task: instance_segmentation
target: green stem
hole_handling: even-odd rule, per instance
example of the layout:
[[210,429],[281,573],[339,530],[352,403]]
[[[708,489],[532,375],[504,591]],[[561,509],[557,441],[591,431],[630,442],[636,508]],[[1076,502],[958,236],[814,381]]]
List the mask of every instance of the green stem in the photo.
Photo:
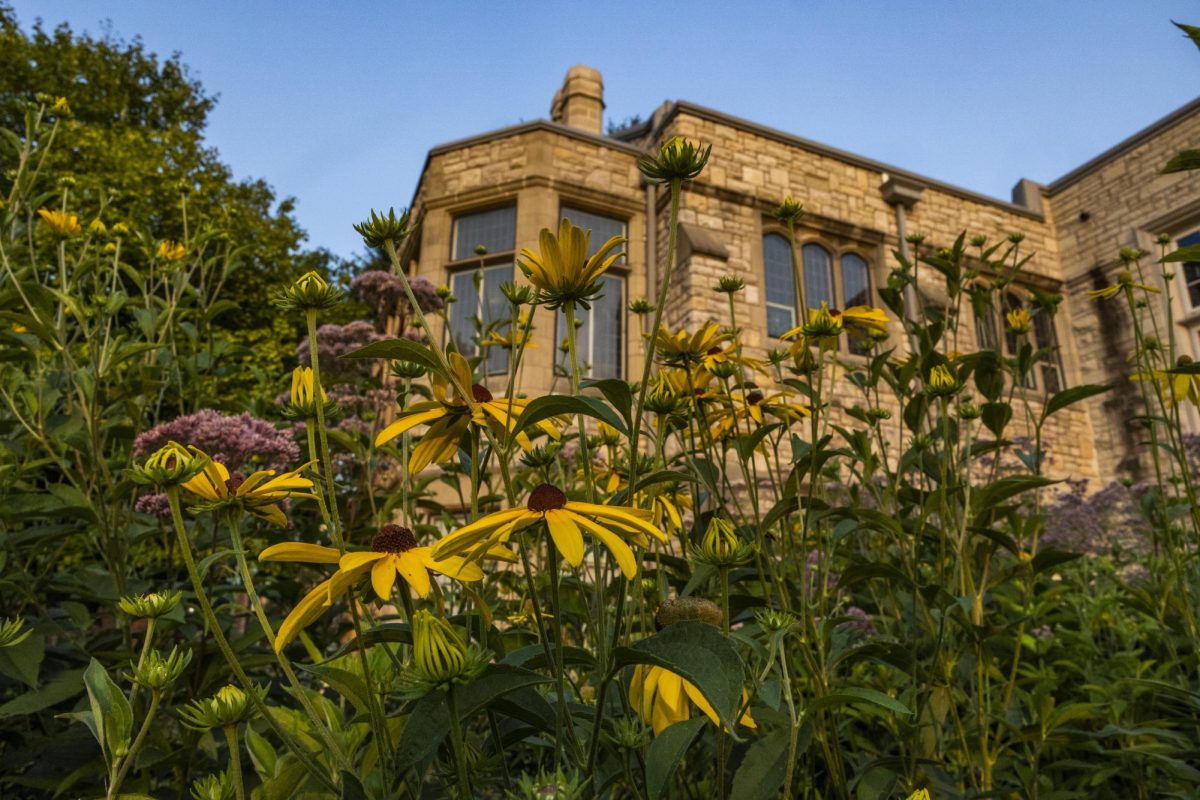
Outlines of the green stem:
[[[135,674],[140,674],[141,670],[151,646],[153,638],[156,622],[155,617],[149,617],[147,623],[145,638],[143,644],[135,670]],[[136,707],[136,701],[138,697],[141,686],[135,682],[131,691],[129,703],[131,707]]]
[[109,788],[106,797],[110,799],[119,797],[119,790],[130,768],[133,764],[144,743],[157,712],[162,694],[159,690],[151,690],[151,701],[140,729],[129,750],[122,760]]
[[245,791],[241,765],[241,760],[236,725],[225,725],[224,731],[229,753],[229,779],[234,785],[237,800],[245,800]]
[[[256,690],[225,636],[206,593],[193,556],[190,541],[185,531],[179,500],[179,490],[177,486],[170,486],[165,489],[184,562],[205,622],[231,670],[261,715],[280,739],[305,767],[313,777],[334,793],[340,793],[339,788],[317,768],[313,755],[305,751],[274,717]],[[353,767],[323,727],[317,730],[327,748],[341,768],[352,771]]]
[[471,800],[472,796],[466,760],[464,740],[456,697],[455,685],[451,684],[447,691],[447,702],[451,733],[451,740],[458,780],[458,793],[461,800]]
[[[636,456],[638,449],[643,411],[656,347],[656,340],[668,295],[676,255],[678,219],[682,180],[673,178],[670,183],[670,213],[668,237],[668,251],[654,314],[654,320],[647,343],[642,375],[630,444],[630,488],[636,486],[638,467]],[[647,220],[648,225],[654,224],[652,220]],[[636,498],[632,498],[632,502],[636,503]]]

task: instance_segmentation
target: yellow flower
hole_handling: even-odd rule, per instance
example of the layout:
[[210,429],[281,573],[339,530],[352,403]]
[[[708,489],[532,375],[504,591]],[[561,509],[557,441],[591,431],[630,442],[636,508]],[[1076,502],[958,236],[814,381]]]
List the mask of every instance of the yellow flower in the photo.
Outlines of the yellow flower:
[[499,330],[492,328],[480,341],[480,345],[488,347],[500,347],[506,350],[511,350],[515,347],[522,347],[526,349],[531,349],[539,346],[532,339],[533,326],[526,330],[529,316],[525,313],[521,313],[517,321],[517,332],[510,331],[502,334]]
[[38,213],[49,228],[55,233],[64,237],[72,237],[80,234],[82,229],[77,215],[58,210],[52,210],[45,208],[40,208]]
[[714,347],[719,352],[724,344],[732,340],[732,334],[723,330],[714,322],[709,321],[692,334],[684,328],[673,334],[668,331],[665,326],[661,327],[656,334],[656,351],[664,364],[675,366],[700,365],[706,356],[713,355]]
[[[670,725],[690,719],[693,705],[708,717],[713,724],[722,727],[719,717],[703,695],[695,685],[675,673],[659,666],[639,665],[634,670],[629,690],[629,700],[645,723],[649,723],[657,736]],[[739,723],[755,730],[757,726],[748,710],[739,718]],[[748,701],[748,693],[743,689],[743,705]]]
[[[298,367],[293,370],[290,397],[291,411],[297,416],[311,416],[315,413],[314,377],[312,367]],[[320,392],[320,402],[325,403],[328,398],[322,386]]]
[[177,262],[183,260],[187,255],[185,247],[181,244],[171,240],[165,240],[159,243],[156,252],[157,257],[161,258],[168,261]]
[[749,433],[765,424],[765,413],[773,416],[786,423],[790,423],[811,415],[810,409],[795,403],[788,402],[783,394],[774,394],[769,397],[756,388],[734,390],[726,403],[714,413],[713,436],[719,440],[730,434]]
[[833,315],[838,318],[842,327],[868,337],[874,334],[886,334],[888,329],[888,318],[884,310],[868,306],[854,306],[841,311],[833,310]]
[[88,229],[89,233],[104,236],[107,232],[107,227],[103,221],[98,218],[89,223]]
[[259,470],[240,481],[231,481],[228,469],[221,463],[214,461],[196,447],[189,446],[195,460],[206,460],[204,470],[181,485],[185,490],[207,502],[202,507],[214,508],[236,503],[262,519],[286,527],[287,519],[277,504],[290,497],[317,498],[312,492],[313,481],[299,474],[314,462],[307,463],[296,469],[276,476],[275,470]]
[[11,328],[12,332],[19,334],[27,333],[28,329],[27,327],[18,323],[12,323]]
[[602,505],[568,500],[561,490],[550,484],[541,484],[530,493],[526,506],[492,513],[448,535],[434,547],[434,557],[441,558],[469,551],[468,559],[475,560],[491,546],[506,543],[512,535],[543,521],[556,548],[570,565],[577,567],[582,563],[585,551],[582,531],[586,531],[607,547],[628,579],[637,573],[637,561],[625,538],[640,547],[648,547],[650,535],[664,542],[666,535],[650,523],[650,512],[627,507]]
[[[1148,373],[1136,373],[1130,376],[1131,381],[1151,381],[1157,384],[1162,395],[1170,399],[1173,404],[1177,405],[1185,401],[1189,401],[1200,408],[1200,373],[1176,373],[1156,369]],[[1191,358],[1182,355],[1179,360],[1180,366],[1191,363]]]
[[[422,598],[428,596],[432,584],[429,573],[436,572],[464,582],[482,580],[483,573],[479,565],[454,556],[439,560],[432,557],[430,546],[418,546],[411,530],[399,525],[389,524],[383,526],[372,540],[369,551],[341,553],[336,549],[319,545],[297,542],[286,542],[270,546],[259,555],[259,561],[323,564],[337,564],[339,568],[331,577],[314,587],[295,607],[280,626],[275,644],[276,651],[282,650],[306,627],[313,622],[352,586],[369,573],[371,586],[377,597],[384,602],[392,602],[392,590],[397,574]],[[492,547],[485,553],[485,557],[498,560],[515,561],[515,556],[504,547]]]
[[822,301],[820,309],[808,309],[808,318],[806,322],[784,333],[781,338],[787,340],[802,336],[813,344],[819,344],[826,340],[836,338],[843,331],[841,315],[829,309],[827,303]]
[[[470,425],[499,427],[507,432],[513,429],[529,401],[521,398],[495,398],[486,387],[472,382],[472,372],[468,361],[460,354],[451,352],[448,356],[449,367],[460,385],[470,387],[474,408],[460,397],[446,378],[436,374],[430,379],[435,400],[415,403],[400,413],[397,419],[381,431],[376,437],[375,446],[379,447],[416,426],[428,423],[430,427],[413,450],[409,464],[410,473],[418,473],[431,463],[442,463],[454,457],[462,437]],[[551,422],[544,420],[537,426],[553,438],[559,438],[559,432]],[[517,435],[517,442],[526,450],[532,449],[532,444],[524,432]]]
[[1134,282],[1132,273],[1127,270],[1121,270],[1117,276],[1117,282],[1101,289],[1087,291],[1089,297],[1106,299],[1113,297],[1122,290],[1135,288],[1154,293],[1161,293],[1159,288]]
[[931,796],[929,790],[926,788],[923,788],[916,790],[908,796],[907,800],[931,800]]
[[67,98],[61,96],[56,98],[50,109],[53,113],[68,116],[72,114]]
[[928,388],[931,394],[940,395],[953,393],[958,387],[957,381],[953,374],[946,365],[936,365],[931,371],[928,381]]
[[1020,334],[1028,333],[1032,327],[1032,320],[1029,312],[1022,308],[1017,308],[1010,311],[1005,315],[1010,329],[1013,333]]
[[517,264],[527,278],[539,291],[540,300],[553,309],[577,301],[586,307],[600,289],[599,278],[625,253],[616,249],[626,241],[620,236],[610,237],[592,256],[588,256],[590,233],[563,218],[560,222],[557,237],[548,227],[541,230],[539,240],[539,254],[527,248],[522,249]]

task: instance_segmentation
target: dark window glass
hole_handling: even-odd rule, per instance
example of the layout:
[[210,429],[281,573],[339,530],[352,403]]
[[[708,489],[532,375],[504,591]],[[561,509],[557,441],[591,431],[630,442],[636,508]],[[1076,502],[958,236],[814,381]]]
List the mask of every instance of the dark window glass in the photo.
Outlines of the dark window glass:
[[[843,301],[842,309],[858,306],[869,305],[869,276],[867,262],[858,254],[848,253],[841,257]],[[871,351],[869,347],[858,335],[850,335],[848,340],[849,352],[863,356]]]
[[461,215],[455,219],[454,241],[452,259],[459,260],[474,257],[476,246],[483,245],[489,253],[507,252],[515,249],[515,206],[507,206],[479,212]]
[[805,301],[811,309],[820,309],[822,301],[830,308],[836,308],[837,304],[834,297],[834,291],[831,256],[825,248],[816,244],[807,244],[802,248],[805,282]]
[[[1191,261],[1183,263],[1183,275],[1188,299],[1191,309],[1200,310],[1200,262]],[[1177,244],[1180,248],[1200,244],[1200,232],[1195,232],[1178,240]]]
[[777,338],[796,326],[795,293],[795,286],[791,247],[787,239],[779,234],[767,234],[763,240],[763,249],[767,311],[768,336]]
[[[458,300],[450,306],[450,329],[457,349],[465,356],[472,357],[478,354],[476,327],[485,332],[494,327],[506,330],[509,319],[509,306],[500,289],[501,284],[513,281],[513,270],[510,264],[487,267],[482,270],[470,270],[456,273],[452,276],[451,291]],[[487,374],[503,373],[507,370],[507,351],[499,346],[488,349]]]
[[[576,357],[586,376],[597,379],[623,377],[624,279],[618,275],[606,274],[600,280],[602,287],[601,295],[591,303],[591,310],[577,306],[575,315],[578,326],[576,336]],[[556,363],[561,374],[569,375],[569,355],[564,350],[567,333],[565,313],[560,309],[556,315],[555,341],[556,345]]]
[[[592,255],[609,239],[614,236],[625,236],[626,226],[623,220],[564,206],[561,211],[562,217],[568,219],[575,225],[586,230],[590,230],[588,257]],[[614,263],[620,264],[624,263],[625,259],[624,255]]]

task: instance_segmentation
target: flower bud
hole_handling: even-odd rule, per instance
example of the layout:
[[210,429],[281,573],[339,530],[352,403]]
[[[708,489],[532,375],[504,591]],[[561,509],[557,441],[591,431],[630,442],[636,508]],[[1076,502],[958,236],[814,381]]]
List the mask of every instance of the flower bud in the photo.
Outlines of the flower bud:
[[176,608],[182,596],[182,592],[174,589],[162,592],[153,592],[140,595],[132,595],[121,598],[118,604],[121,610],[131,617],[155,619],[166,615]]
[[1121,261],[1126,264],[1135,263],[1148,254],[1145,251],[1131,247],[1122,247],[1118,254]]
[[532,304],[535,299],[535,293],[533,287],[512,282],[505,282],[500,288],[502,293],[512,306],[517,306]]
[[0,649],[19,645],[33,633],[32,629],[28,628],[22,617],[0,620]]
[[190,793],[193,800],[233,800],[235,793],[235,787],[226,772],[209,775],[193,782]]
[[987,237],[983,235],[974,235],[970,240],[971,245],[978,248],[982,248],[986,245],[987,241]]
[[391,366],[392,374],[403,379],[414,380],[422,377],[425,373],[425,367],[415,362],[405,361],[394,361]]
[[[257,710],[252,696],[235,685],[226,685],[217,691],[212,697],[194,701],[183,707],[179,711],[185,725],[197,730],[204,730],[236,725],[251,718]],[[257,694],[260,700],[266,695],[266,687],[254,687],[253,691]]]
[[179,651],[177,647],[173,647],[169,655],[164,657],[158,650],[151,650],[140,664],[133,664],[133,681],[151,691],[162,691],[170,687],[180,676],[190,662],[192,654],[190,650]]
[[1018,244],[1023,241],[1026,237],[1025,233],[1015,232],[1009,234],[1007,238],[1010,243],[1014,244]]
[[662,144],[656,157],[652,159],[645,157],[639,159],[638,168],[649,183],[690,180],[695,178],[701,173],[711,154],[711,145],[702,149],[697,145],[680,136],[674,136]]
[[955,393],[959,389],[957,379],[945,364],[935,366],[931,371],[926,386],[927,393],[933,396],[943,396]]
[[730,275],[722,277],[719,281],[715,291],[731,295],[745,288],[745,282],[740,278]]
[[736,532],[732,523],[725,518],[714,516],[710,520],[698,546],[693,549],[693,558],[698,562],[724,568],[746,563],[752,555],[752,549]]
[[713,375],[719,379],[728,379],[739,373],[739,366],[735,363],[731,361],[722,361],[714,364],[710,370]]
[[[293,370],[290,395],[290,401],[284,413],[291,418],[309,418],[315,416],[316,408],[314,378],[312,367],[298,367]],[[320,399],[322,403],[328,404],[328,398],[322,386],[320,392]]]
[[639,315],[646,315],[654,312],[655,308],[648,299],[641,297],[633,299],[629,304],[629,311],[634,314]]
[[50,108],[51,112],[57,115],[66,116],[71,116],[73,112],[66,97],[60,97],[56,97]]
[[804,336],[815,339],[829,338],[838,336],[843,329],[830,311],[826,302],[822,301],[820,309],[810,310],[808,321],[802,328]]
[[980,418],[982,414],[982,410],[979,405],[969,400],[961,403],[957,406],[956,413],[959,418],[965,420],[972,420]]
[[393,208],[389,208],[387,214],[377,213],[372,210],[368,219],[361,223],[353,225],[354,230],[362,236],[365,244],[372,249],[380,248],[389,242],[396,248],[410,234],[410,213],[408,209],[403,209],[398,217]]
[[423,679],[432,684],[446,684],[459,677],[467,670],[467,646],[447,621],[432,614],[427,610],[423,609],[415,613],[412,622],[413,646],[413,668]]
[[330,285],[317,271],[310,271],[299,278],[291,285],[282,290],[275,303],[280,309],[308,311],[331,308],[341,300],[343,293]]
[[207,464],[206,459],[198,458],[194,453],[175,441],[171,441],[150,455],[141,466],[135,464],[130,473],[131,480],[142,485],[153,485],[162,488],[178,485],[186,482],[201,472]]
[[104,236],[107,232],[107,227],[103,221],[97,218],[91,221],[88,226],[88,232],[95,235]]
[[761,628],[768,633],[774,633],[789,629],[796,624],[796,618],[788,612],[766,607],[754,610],[755,618]]
[[772,212],[775,219],[784,224],[791,226],[796,224],[805,213],[802,204],[797,201],[790,195],[787,195],[776,209]]

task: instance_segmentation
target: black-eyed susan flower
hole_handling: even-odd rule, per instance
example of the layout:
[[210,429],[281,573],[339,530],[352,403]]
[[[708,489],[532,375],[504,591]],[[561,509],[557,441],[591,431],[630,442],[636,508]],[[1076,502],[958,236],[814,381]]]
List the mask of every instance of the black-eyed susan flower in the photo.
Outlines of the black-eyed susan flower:
[[[292,373],[289,404],[284,408],[284,415],[293,419],[303,419],[313,417],[316,412],[316,397],[313,371],[311,367],[296,367]],[[320,400],[324,405],[324,410],[327,416],[337,408],[329,400],[323,387],[320,387]]]
[[528,314],[522,312],[517,319],[516,329],[502,333],[496,328],[491,329],[480,341],[480,346],[491,347],[499,347],[506,350],[511,350],[515,347],[527,349],[537,348],[538,344],[532,341],[532,331],[536,329],[528,325]]
[[718,439],[744,432],[748,433],[765,424],[767,414],[789,424],[805,417],[811,416],[811,411],[806,406],[791,402],[782,394],[776,393],[769,396],[756,388],[733,390],[722,406],[713,413],[713,436]]
[[732,334],[710,320],[692,333],[683,328],[673,334],[664,326],[659,328],[655,335],[655,350],[661,362],[669,366],[690,367],[700,366],[706,357],[711,357],[723,351],[725,347],[733,338]]
[[1016,334],[1024,334],[1029,332],[1032,327],[1032,318],[1028,311],[1023,308],[1016,308],[1011,310],[1006,314],[1006,318],[1010,331]]
[[[375,595],[385,603],[391,602],[396,577],[400,576],[420,598],[428,597],[432,584],[430,572],[441,574],[467,583],[482,579],[483,572],[479,565],[456,556],[439,559],[433,558],[430,546],[419,546],[411,529],[395,524],[381,526],[366,551],[342,553],[333,548],[303,542],[285,542],[270,546],[258,555],[259,561],[338,565],[338,569],[331,577],[315,586],[293,609],[279,627],[275,644],[276,651],[282,650],[306,627],[316,620],[338,599],[367,575]],[[516,556],[502,546],[488,548],[483,558],[513,562]]]
[[598,279],[625,253],[617,249],[626,241],[623,237],[613,236],[599,247],[593,255],[588,256],[590,233],[563,218],[560,222],[557,236],[548,228],[542,229],[539,236],[539,253],[526,248],[522,250],[516,264],[538,292],[538,300],[553,310],[573,302],[590,309],[590,302],[602,288]]
[[948,367],[942,363],[932,368],[926,384],[926,392],[933,396],[943,396],[955,393],[959,387],[957,379]]
[[183,488],[203,501],[196,507],[203,510],[238,506],[273,524],[286,527],[287,519],[277,504],[288,498],[295,497],[315,499],[312,481],[299,473],[315,462],[309,462],[296,469],[277,475],[275,470],[259,470],[240,480],[232,480],[228,469],[222,464],[213,460],[193,446],[189,448],[195,460],[205,462],[201,472],[182,484]]
[[187,252],[185,247],[180,243],[170,240],[164,240],[159,243],[156,252],[156,256],[161,259],[172,262],[176,262],[181,261],[186,258]]
[[[1175,405],[1189,401],[1200,408],[1200,373],[1167,371],[1167,370],[1154,369],[1149,372],[1142,372],[1131,375],[1130,379],[1136,381],[1149,381],[1157,384],[1162,395]],[[1178,358],[1179,367],[1184,367],[1193,363],[1191,358],[1185,355]]]
[[1133,274],[1128,270],[1121,270],[1118,274],[1116,283],[1100,289],[1090,290],[1087,293],[1089,297],[1104,299],[1111,298],[1123,290],[1127,289],[1131,290],[1135,288],[1154,293],[1159,293],[1160,289],[1152,286],[1135,282]]
[[628,507],[601,505],[569,500],[562,490],[550,484],[541,484],[530,493],[526,506],[492,513],[451,533],[434,546],[433,556],[439,558],[466,553],[470,560],[476,560],[493,546],[506,543],[511,536],[539,523],[544,523],[557,550],[570,565],[577,567],[583,562],[585,551],[583,535],[584,530],[601,542],[612,554],[624,575],[630,579],[637,573],[637,561],[626,539],[640,547],[648,546],[650,536],[665,542],[665,534],[651,524],[649,512]]
[[78,216],[64,211],[41,208],[38,213],[50,230],[61,237],[71,237],[79,235],[82,231]]
[[[643,721],[651,726],[656,736],[671,725],[691,718],[693,706],[705,714],[714,725],[723,727],[718,715],[697,687],[677,674],[659,666],[638,665],[634,670],[628,694],[629,700]],[[740,717],[739,724],[755,730],[757,726],[748,709]],[[748,693],[743,689],[743,705],[748,702]]]
[[[379,447],[415,427],[424,424],[431,426],[413,450],[408,468],[413,475],[433,463],[441,463],[454,457],[460,441],[470,425],[496,428],[506,433],[512,430],[530,400],[520,398],[497,398],[483,385],[474,383],[469,362],[460,354],[451,352],[448,356],[448,365],[456,380],[453,384],[446,377],[436,374],[430,378],[434,400],[415,403],[400,413],[397,419],[382,430],[376,437],[375,446]],[[559,431],[549,420],[542,420],[537,427],[553,438],[559,438]],[[469,403],[457,393],[455,384],[470,388],[473,403]],[[516,439],[523,449],[530,450],[533,445],[523,431]]]

